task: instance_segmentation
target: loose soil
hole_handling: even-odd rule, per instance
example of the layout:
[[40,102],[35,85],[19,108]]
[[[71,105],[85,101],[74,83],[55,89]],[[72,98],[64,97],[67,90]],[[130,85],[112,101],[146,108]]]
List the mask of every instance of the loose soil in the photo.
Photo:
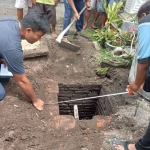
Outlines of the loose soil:
[[[140,138],[141,138],[145,131],[148,123],[149,113],[149,105],[137,95],[132,96],[127,94],[118,96],[108,98],[112,105],[114,112],[111,116],[112,120],[109,124],[101,128],[96,127],[93,125],[95,120],[77,120],[74,128],[69,130],[65,130],[61,128],[57,129],[53,127],[53,119],[50,114],[51,114],[53,110],[48,109],[48,105],[45,105],[45,109],[41,112],[36,110],[20,90],[13,78],[9,82],[4,84],[7,94],[4,100],[0,102],[0,112],[1,116],[0,127],[0,150],[73,150],[109,150],[109,140],[115,136],[125,140],[130,140],[131,142],[135,142]],[[54,39],[47,35],[44,40],[47,40],[49,51],[49,55],[46,57],[41,57],[29,59],[26,59],[24,63],[27,76],[30,80],[38,96],[47,103],[48,95],[46,95],[44,87],[48,86],[47,80],[52,80],[58,83],[69,84],[73,83],[78,84],[102,84],[103,94],[110,94],[120,92],[125,92],[128,81],[129,68],[110,68],[106,77],[97,76],[94,70],[98,64],[95,57],[101,54],[95,49],[91,41],[83,38],[72,41],[82,47],[78,52],[74,52],[58,47]],[[140,106],[135,117],[134,116],[137,101],[140,101]]]

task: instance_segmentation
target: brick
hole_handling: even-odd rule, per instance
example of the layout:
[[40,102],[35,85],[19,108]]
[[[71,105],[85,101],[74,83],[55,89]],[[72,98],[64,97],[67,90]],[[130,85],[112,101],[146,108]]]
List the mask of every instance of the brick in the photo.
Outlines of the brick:
[[92,101],[92,99],[90,100],[86,99],[88,100],[84,100],[83,103],[89,103],[95,105],[97,101],[98,100],[93,99]]
[[68,94],[66,93],[67,94],[62,93],[62,94],[57,95],[60,97],[72,97],[72,94]]
[[70,100],[71,98],[67,96],[66,97],[64,96],[58,96],[58,100],[60,101],[65,100]]
[[97,123],[96,124],[97,128],[101,128],[106,126],[105,125],[110,123],[112,119],[112,117],[110,116],[95,116],[96,121]]
[[83,94],[81,93],[86,94],[90,94],[92,92],[88,91],[83,91],[85,90],[81,91],[74,91],[74,94]]
[[73,94],[75,92],[73,91],[60,91],[60,88],[59,90],[59,94]]
[[76,123],[74,117],[72,116],[55,116],[54,119],[56,129],[60,129],[61,128],[65,130],[69,130],[75,127]]

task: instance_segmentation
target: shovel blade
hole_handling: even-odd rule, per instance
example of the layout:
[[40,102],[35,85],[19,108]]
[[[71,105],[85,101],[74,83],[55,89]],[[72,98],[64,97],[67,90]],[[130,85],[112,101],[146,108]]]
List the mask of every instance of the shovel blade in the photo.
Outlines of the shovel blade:
[[62,41],[61,42],[60,44],[59,42],[59,46],[66,49],[70,50],[74,52],[77,52],[80,48],[81,47],[74,44]]

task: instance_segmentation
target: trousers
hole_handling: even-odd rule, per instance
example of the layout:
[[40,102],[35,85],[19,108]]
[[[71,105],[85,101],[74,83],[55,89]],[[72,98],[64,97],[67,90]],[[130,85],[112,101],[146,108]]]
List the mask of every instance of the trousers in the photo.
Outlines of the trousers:
[[6,94],[5,90],[1,83],[0,84],[0,101],[3,100]]
[[136,149],[139,150],[150,150],[150,124],[149,122],[148,128],[145,134],[135,145]]
[[[64,15],[63,30],[71,23],[71,19],[72,17],[73,11],[69,3],[68,4],[68,0],[64,0],[65,11]],[[84,12],[80,15],[80,19],[76,21],[76,29],[77,31],[81,31],[83,29],[84,21]],[[74,3],[77,10],[79,12],[81,11],[85,4],[84,0],[74,0]],[[65,34],[66,37],[69,33],[69,29]]]

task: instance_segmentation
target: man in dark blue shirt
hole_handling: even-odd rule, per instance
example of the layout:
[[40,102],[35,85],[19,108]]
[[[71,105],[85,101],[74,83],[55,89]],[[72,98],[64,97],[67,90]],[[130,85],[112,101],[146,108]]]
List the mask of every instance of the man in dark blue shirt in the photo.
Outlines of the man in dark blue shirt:
[[[28,42],[32,44],[37,41],[41,39],[42,36],[46,33],[50,31],[49,22],[48,24],[47,18],[42,15],[44,14],[40,14],[34,11],[30,12],[25,16],[21,22],[19,22],[15,19],[7,17],[4,17],[0,18],[0,54],[1,62],[7,65],[8,66],[8,70],[12,73],[16,81],[20,87],[22,91],[32,102],[35,107],[39,110],[43,110],[44,106],[44,102],[40,99],[38,99],[34,91],[30,82],[27,78],[25,74],[23,62],[23,53],[22,49],[21,42],[22,39],[26,39]],[[3,99],[5,95],[5,91],[3,87],[0,82],[0,97],[1,101]]]

